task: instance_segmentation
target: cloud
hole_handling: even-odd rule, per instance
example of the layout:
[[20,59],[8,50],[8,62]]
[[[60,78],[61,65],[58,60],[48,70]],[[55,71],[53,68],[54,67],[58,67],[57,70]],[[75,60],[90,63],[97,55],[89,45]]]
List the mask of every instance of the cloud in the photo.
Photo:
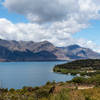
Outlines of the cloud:
[[80,38],[81,39],[76,40],[77,42],[76,43],[83,47],[89,48],[95,51],[100,53],[100,45],[98,45],[95,43],[93,41]]
[[71,17],[81,23],[81,20],[86,21],[90,20],[88,19],[93,19],[98,17],[98,16],[100,17],[99,13],[98,13],[100,9],[100,6],[99,7],[98,2],[100,5],[100,2],[97,1],[99,0],[76,0],[78,1],[72,0],[4,0],[6,1],[2,4],[7,8],[8,8],[9,11],[16,12],[16,13],[25,15],[31,22],[36,22],[40,23],[53,22],[58,21],[69,20],[70,18]]
[[[54,44],[59,45],[60,45],[60,41],[62,41],[66,41],[64,40],[68,39],[72,37],[70,36],[74,33],[79,31],[80,29],[84,28],[88,27],[87,26],[83,24],[79,24],[73,20],[72,19],[68,21],[64,22],[66,21],[62,22],[57,22],[53,24],[48,28],[46,27],[48,26],[42,26],[38,24],[32,23],[22,23],[14,24],[10,21],[6,19],[2,18],[0,20],[0,36],[5,39],[10,39],[10,40],[14,39],[19,40],[28,40],[39,41],[48,40],[52,42],[54,42],[59,41],[59,42]],[[72,34],[70,34],[71,32]]]
[[[68,1],[64,0],[5,0],[4,5],[6,7],[11,11],[21,14],[22,14],[28,17],[28,19],[29,19],[34,22],[47,22],[60,21],[66,19],[67,16],[68,18],[67,13],[71,12],[75,12],[73,11],[78,9],[76,9],[77,7],[77,5],[75,5],[75,0],[66,0]],[[74,9],[71,9],[71,7],[72,5]]]

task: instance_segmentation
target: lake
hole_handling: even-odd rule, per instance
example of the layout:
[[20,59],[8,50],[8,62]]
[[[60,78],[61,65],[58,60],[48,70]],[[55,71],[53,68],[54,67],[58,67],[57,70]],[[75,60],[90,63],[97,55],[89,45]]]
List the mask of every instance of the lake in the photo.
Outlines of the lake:
[[8,88],[8,89],[12,88],[19,89],[23,87],[24,86],[33,86],[31,87],[43,85],[48,81],[52,81],[55,80],[56,82],[63,81],[64,81],[64,82],[72,79],[74,77],[70,75],[65,75],[59,74],[52,72],[52,70],[54,66],[54,65],[64,63],[66,62],[61,62],[57,61],[55,62],[9,62],[5,63],[7,62],[0,63],[0,88]]

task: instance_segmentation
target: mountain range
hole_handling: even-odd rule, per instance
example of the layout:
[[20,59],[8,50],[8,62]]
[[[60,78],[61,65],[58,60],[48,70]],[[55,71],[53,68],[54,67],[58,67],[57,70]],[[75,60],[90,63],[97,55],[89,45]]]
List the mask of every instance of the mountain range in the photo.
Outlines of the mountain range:
[[20,41],[10,40],[6,40],[0,39],[0,60],[1,62],[6,61],[12,62],[21,61],[51,61],[64,60],[68,60],[85,59],[100,59],[100,54],[95,52],[92,50],[88,48],[80,47],[82,46],[76,45],[76,44],[65,47],[57,47],[55,46],[51,43],[47,41],[40,42],[26,41]]

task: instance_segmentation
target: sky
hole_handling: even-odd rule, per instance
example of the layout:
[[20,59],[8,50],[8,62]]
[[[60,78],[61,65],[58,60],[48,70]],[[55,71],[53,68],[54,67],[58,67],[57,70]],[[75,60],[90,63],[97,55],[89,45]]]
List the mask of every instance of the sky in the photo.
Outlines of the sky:
[[14,40],[21,41],[19,40],[28,41],[33,41],[38,42],[47,40],[54,44],[56,46],[67,46],[73,44],[77,44],[83,47],[90,48],[97,52],[100,52],[100,5],[100,0],[0,0],[0,37],[1,39]]

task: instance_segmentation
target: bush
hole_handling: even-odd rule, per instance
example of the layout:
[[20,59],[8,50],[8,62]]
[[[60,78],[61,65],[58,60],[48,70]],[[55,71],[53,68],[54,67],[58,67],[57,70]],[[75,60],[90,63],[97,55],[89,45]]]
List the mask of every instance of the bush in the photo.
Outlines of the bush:
[[46,85],[50,85],[51,83],[49,80],[46,84]]
[[49,96],[49,92],[48,91],[44,89],[41,89],[35,92],[35,97],[37,98],[48,97]]
[[76,77],[72,79],[72,82],[76,83],[80,83],[83,84],[81,83],[86,83],[87,79],[83,77]]
[[15,91],[14,87],[13,89],[12,87],[9,91],[12,93]]

